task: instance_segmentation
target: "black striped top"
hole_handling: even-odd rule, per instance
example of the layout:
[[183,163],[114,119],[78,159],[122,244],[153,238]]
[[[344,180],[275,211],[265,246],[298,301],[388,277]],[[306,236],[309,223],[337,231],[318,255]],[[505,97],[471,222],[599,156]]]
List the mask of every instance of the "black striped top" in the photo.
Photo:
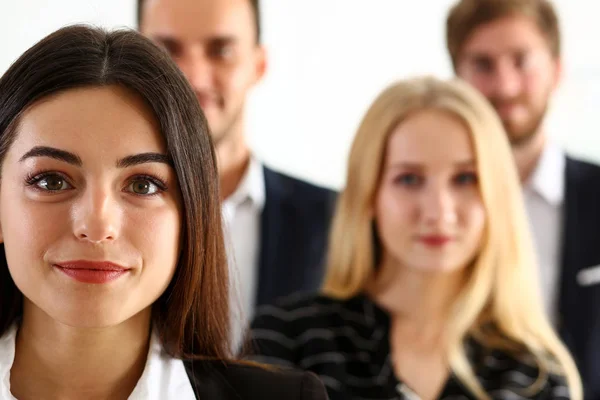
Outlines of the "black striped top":
[[[282,300],[276,305],[259,307],[251,331],[254,354],[250,358],[259,362],[309,370],[317,374],[326,386],[331,400],[352,399],[419,399],[410,389],[396,378],[390,359],[389,331],[390,321],[388,314],[366,296],[358,296],[348,300],[337,300],[322,296],[300,296],[296,295]],[[472,339],[466,345],[467,353],[477,378],[488,394],[494,399],[519,400],[525,398],[522,390],[528,388],[538,377],[538,368],[525,358],[519,360],[497,350],[488,351]],[[531,398],[540,399],[570,399],[569,392],[564,377],[549,375],[541,391]],[[475,398],[456,377],[451,374],[440,396],[443,400]]]

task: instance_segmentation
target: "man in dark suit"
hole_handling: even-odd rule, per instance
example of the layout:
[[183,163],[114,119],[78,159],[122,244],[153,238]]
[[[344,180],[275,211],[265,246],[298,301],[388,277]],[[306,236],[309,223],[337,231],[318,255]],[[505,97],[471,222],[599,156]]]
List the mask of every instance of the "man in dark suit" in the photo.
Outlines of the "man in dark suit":
[[321,283],[323,261],[329,222],[333,207],[334,195],[332,191],[310,184],[275,171],[262,165],[252,154],[246,142],[244,131],[244,112],[247,95],[252,88],[264,75],[267,63],[265,51],[260,40],[259,0],[138,0],[138,21],[140,31],[168,51],[192,85],[210,126],[218,158],[225,221],[229,234],[228,253],[233,267],[234,283],[240,292],[237,301],[243,305],[245,318],[251,318],[253,306],[272,302],[275,298],[299,291],[310,291],[318,289]]
[[456,74],[469,82],[483,93],[496,109],[512,144],[516,163],[523,183],[525,200],[539,263],[541,289],[547,312],[574,356],[583,378],[586,399],[600,399],[600,167],[570,157],[546,135],[543,122],[551,96],[559,82],[561,73],[559,20],[553,7],[547,0],[460,0],[451,10],[447,18],[446,35],[448,51]]

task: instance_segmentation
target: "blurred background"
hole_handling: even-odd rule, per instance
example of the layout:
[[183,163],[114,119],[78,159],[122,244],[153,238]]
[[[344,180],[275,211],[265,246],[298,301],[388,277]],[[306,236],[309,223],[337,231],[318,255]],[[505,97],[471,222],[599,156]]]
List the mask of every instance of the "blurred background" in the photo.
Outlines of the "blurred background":
[[[368,105],[382,88],[396,79],[418,74],[452,75],[445,47],[444,30],[445,16],[453,0],[410,1],[406,0],[262,0],[263,40],[269,52],[269,69],[264,80],[253,93],[248,110],[248,134],[251,146],[257,155],[268,164],[282,171],[309,181],[336,188],[343,186],[347,155],[352,137]],[[562,24],[564,75],[561,86],[553,102],[547,124],[550,134],[571,153],[586,159],[600,162],[600,54],[597,50],[597,40],[600,36],[600,25],[595,12],[590,12],[591,2],[582,0],[554,0]],[[135,3],[131,0],[5,0],[0,3],[0,72],[4,72],[21,53],[47,34],[64,25],[84,22],[109,28],[136,27]]]

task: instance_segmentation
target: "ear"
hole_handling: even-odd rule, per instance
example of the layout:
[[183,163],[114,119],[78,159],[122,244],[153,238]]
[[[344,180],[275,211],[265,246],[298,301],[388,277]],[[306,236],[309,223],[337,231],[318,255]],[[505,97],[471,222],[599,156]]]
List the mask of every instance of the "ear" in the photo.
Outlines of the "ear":
[[255,72],[254,83],[257,83],[262,80],[266,72],[267,68],[267,53],[266,48],[262,45],[258,45],[255,51]]

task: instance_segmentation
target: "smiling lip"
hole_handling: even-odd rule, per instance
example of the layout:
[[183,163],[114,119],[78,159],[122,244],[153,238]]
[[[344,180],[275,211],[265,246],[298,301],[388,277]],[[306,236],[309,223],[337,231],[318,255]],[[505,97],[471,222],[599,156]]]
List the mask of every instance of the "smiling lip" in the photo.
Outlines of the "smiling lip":
[[422,236],[418,239],[427,246],[436,247],[440,247],[450,242],[451,238],[449,236],[439,235],[430,235],[426,236]]
[[56,269],[73,279],[80,282],[84,283],[101,284],[110,282],[115,280],[129,272],[130,269],[111,262],[100,262],[80,260],[63,262],[53,265]]

